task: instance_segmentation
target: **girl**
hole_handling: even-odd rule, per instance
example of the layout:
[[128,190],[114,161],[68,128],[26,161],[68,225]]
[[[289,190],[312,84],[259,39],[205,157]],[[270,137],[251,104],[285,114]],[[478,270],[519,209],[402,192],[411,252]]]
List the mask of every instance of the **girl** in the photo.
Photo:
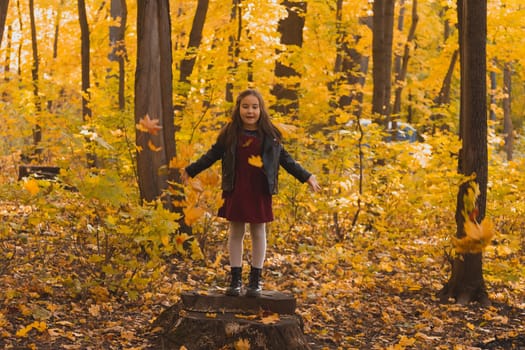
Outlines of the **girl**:
[[231,283],[225,294],[232,296],[240,296],[242,284],[243,241],[245,233],[245,224],[249,222],[252,241],[252,261],[248,287],[246,292],[246,296],[259,296],[261,292],[261,276],[266,250],[266,238],[265,223],[273,221],[272,202],[272,195],[277,193],[278,168],[282,166],[301,182],[307,182],[314,191],[319,191],[320,187],[314,176],[299,165],[284,148],[281,141],[281,134],[271,122],[261,94],[255,90],[249,89],[239,93],[231,121],[221,130],[215,143],[200,159],[186,167],[182,172],[182,180],[186,181],[189,177],[193,177],[209,167],[219,159],[222,159],[222,186],[224,202],[217,215],[226,218],[230,223],[228,244],[231,273]]

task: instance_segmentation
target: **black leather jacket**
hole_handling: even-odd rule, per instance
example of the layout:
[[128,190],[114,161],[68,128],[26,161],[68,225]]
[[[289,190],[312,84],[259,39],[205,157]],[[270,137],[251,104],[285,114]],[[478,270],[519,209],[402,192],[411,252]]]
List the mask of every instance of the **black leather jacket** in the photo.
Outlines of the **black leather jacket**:
[[[288,152],[284,149],[283,145],[276,140],[266,136],[263,141],[262,150],[263,169],[268,181],[269,190],[272,195],[278,193],[278,176],[279,166],[281,166],[289,173],[301,182],[305,183],[312,174],[304,169],[300,164],[296,162]],[[208,151],[195,162],[185,168],[188,175],[193,177],[209,167],[221,158],[222,162],[222,183],[221,187],[223,191],[233,191],[235,180],[235,167],[236,143],[232,144],[231,148],[228,150],[223,146],[216,142]]]

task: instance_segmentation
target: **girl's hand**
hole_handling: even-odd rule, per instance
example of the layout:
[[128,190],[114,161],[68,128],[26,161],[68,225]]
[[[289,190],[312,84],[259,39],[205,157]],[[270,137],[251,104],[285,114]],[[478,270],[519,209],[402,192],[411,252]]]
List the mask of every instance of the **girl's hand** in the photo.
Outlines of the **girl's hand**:
[[321,190],[321,188],[317,181],[315,176],[313,175],[312,175],[308,178],[307,182],[311,189],[315,192],[317,192]]
[[183,167],[180,171],[180,178],[183,184],[186,184],[188,182],[189,176]]

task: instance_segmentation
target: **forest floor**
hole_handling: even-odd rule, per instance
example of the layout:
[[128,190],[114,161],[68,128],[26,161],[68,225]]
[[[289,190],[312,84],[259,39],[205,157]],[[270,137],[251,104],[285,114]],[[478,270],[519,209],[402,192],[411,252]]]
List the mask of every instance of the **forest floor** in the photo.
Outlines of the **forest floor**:
[[[447,276],[445,263],[425,253],[427,247],[436,245],[435,240],[427,237],[414,238],[403,245],[382,244],[380,237],[371,235],[328,247],[320,247],[303,240],[293,249],[269,245],[264,277],[264,289],[292,292],[297,299],[297,313],[304,319],[304,331],[314,349],[525,349],[525,292],[522,275],[505,285],[489,279],[487,287],[493,306],[484,308],[477,305],[440,304],[435,296]],[[64,238],[63,233],[48,231],[36,232],[0,230],[0,288],[0,349],[162,349],[159,332],[152,327],[154,320],[167,308],[177,302],[181,290],[207,290],[223,286],[227,277],[224,244],[219,241],[209,247],[214,263],[172,257],[165,272],[136,298],[114,294],[101,285],[84,286],[74,292],[77,280],[86,274],[69,258],[76,240]],[[13,207],[1,207],[0,221],[4,227],[24,217],[23,213],[13,214]]]

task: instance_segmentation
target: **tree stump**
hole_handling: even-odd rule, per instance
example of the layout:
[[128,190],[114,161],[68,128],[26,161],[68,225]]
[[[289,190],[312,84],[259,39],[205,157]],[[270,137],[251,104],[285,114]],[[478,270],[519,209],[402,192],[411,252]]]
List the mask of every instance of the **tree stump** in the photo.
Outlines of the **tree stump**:
[[255,350],[259,349],[278,350],[304,350],[311,349],[303,334],[301,317],[295,313],[296,302],[294,297],[288,294],[274,291],[263,291],[261,296],[256,298],[241,296],[234,297],[225,295],[219,292],[199,292],[195,291],[181,293],[181,301],[164,311],[154,323],[154,327],[162,330],[161,339],[163,349],[173,349],[179,350],[183,346],[189,350],[238,349]]

